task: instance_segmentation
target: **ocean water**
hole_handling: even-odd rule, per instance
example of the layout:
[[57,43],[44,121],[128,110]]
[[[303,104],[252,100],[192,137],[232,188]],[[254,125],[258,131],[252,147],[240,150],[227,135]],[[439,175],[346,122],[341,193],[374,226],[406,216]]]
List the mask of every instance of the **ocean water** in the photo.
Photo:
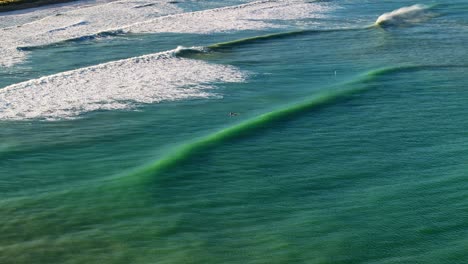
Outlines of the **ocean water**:
[[465,263],[468,256],[468,140],[468,99],[467,80],[468,4],[464,1],[364,1],[246,0],[178,1],[123,0],[119,1],[89,1],[0,14],[0,203],[0,263],[386,263]]

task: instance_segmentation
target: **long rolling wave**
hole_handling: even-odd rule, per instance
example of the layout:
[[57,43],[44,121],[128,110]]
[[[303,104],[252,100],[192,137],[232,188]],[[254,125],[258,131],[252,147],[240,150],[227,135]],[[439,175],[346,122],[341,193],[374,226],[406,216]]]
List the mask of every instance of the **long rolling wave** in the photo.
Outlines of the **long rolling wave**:
[[276,123],[285,121],[296,118],[302,114],[312,111],[316,111],[328,106],[350,99],[354,95],[368,91],[377,86],[369,84],[380,77],[394,74],[434,69],[455,68],[466,68],[468,65],[403,65],[401,66],[387,67],[368,71],[347,82],[335,85],[323,92],[316,94],[305,100],[285,106],[281,108],[260,115],[192,141],[178,147],[174,151],[150,164],[125,175],[121,178],[132,181],[148,180],[152,180],[153,176],[161,174],[168,170],[173,168],[183,161],[187,160],[200,151],[215,147],[232,140],[247,137],[253,133],[270,127]]

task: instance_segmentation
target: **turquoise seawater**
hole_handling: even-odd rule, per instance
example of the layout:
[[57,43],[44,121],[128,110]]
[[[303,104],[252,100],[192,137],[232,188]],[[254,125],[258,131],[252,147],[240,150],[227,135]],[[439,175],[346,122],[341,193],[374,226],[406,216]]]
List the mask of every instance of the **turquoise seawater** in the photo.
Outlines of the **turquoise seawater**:
[[[468,89],[468,51],[468,5],[463,1],[430,1],[423,11],[400,15],[379,25],[374,24],[380,15],[415,4],[404,0],[381,1],[333,1],[316,1],[334,7],[324,17],[300,21],[275,21],[285,27],[273,29],[234,31],[206,34],[159,33],[149,34],[125,34],[94,39],[88,38],[32,48],[26,61],[0,70],[0,87],[40,77],[110,61],[170,50],[178,46],[207,47],[203,52],[191,50],[180,52],[177,57],[214,64],[233,66],[247,74],[246,81],[234,83],[216,83],[215,96],[138,105],[135,109],[86,111],[73,119],[44,120],[38,119],[0,120],[0,263],[358,263],[466,263],[468,256]],[[178,3],[184,11],[203,10],[243,3],[247,1],[188,1]],[[7,103],[0,111],[7,111]]]

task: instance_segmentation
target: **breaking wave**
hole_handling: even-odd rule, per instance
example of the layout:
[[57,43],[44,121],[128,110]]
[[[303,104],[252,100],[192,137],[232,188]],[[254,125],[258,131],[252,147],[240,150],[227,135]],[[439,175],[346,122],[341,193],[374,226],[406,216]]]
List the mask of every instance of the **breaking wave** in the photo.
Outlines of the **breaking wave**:
[[423,22],[433,17],[432,13],[428,12],[429,7],[425,5],[421,5],[417,4],[418,5],[407,6],[409,7],[403,7],[388,13],[385,13],[378,17],[375,23],[377,25],[385,27],[386,26],[401,26]]
[[100,64],[93,66],[52,75],[8,86],[0,90],[0,119],[7,120],[25,120],[32,119],[53,120],[74,118],[83,113],[99,110],[129,109],[142,104],[196,98],[208,98],[218,96],[210,90],[216,88],[212,83],[225,82],[241,82],[245,80],[247,74],[231,66],[210,64],[206,62],[179,57],[177,54],[199,49],[178,47],[174,50]]
[[[269,28],[279,28],[288,27],[286,21],[293,21],[302,19],[319,18],[324,17],[327,12],[333,9],[331,4],[320,2],[310,2],[303,0],[289,0],[281,1],[271,0],[255,1],[250,3],[227,7],[191,12],[181,13],[181,10],[169,2],[152,3],[147,0],[124,0],[80,8],[48,16],[32,22],[7,28],[0,28],[0,66],[9,67],[21,62],[26,58],[27,51],[60,42],[79,41],[131,33],[190,33],[203,34],[244,30],[259,30]],[[375,21],[375,26],[385,27],[392,26],[402,26],[421,22],[434,17],[428,6],[422,5],[407,6],[382,15]],[[276,34],[260,37],[265,38],[320,32],[325,32],[351,29],[331,29],[327,30],[308,30]],[[275,23],[281,19],[282,24]]]

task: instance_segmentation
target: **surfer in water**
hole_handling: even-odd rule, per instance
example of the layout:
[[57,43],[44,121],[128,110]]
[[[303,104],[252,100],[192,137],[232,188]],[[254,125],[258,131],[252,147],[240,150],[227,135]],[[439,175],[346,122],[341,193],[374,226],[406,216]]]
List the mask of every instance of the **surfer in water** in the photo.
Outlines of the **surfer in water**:
[[235,112],[229,112],[229,116],[231,117],[236,116],[239,114]]

